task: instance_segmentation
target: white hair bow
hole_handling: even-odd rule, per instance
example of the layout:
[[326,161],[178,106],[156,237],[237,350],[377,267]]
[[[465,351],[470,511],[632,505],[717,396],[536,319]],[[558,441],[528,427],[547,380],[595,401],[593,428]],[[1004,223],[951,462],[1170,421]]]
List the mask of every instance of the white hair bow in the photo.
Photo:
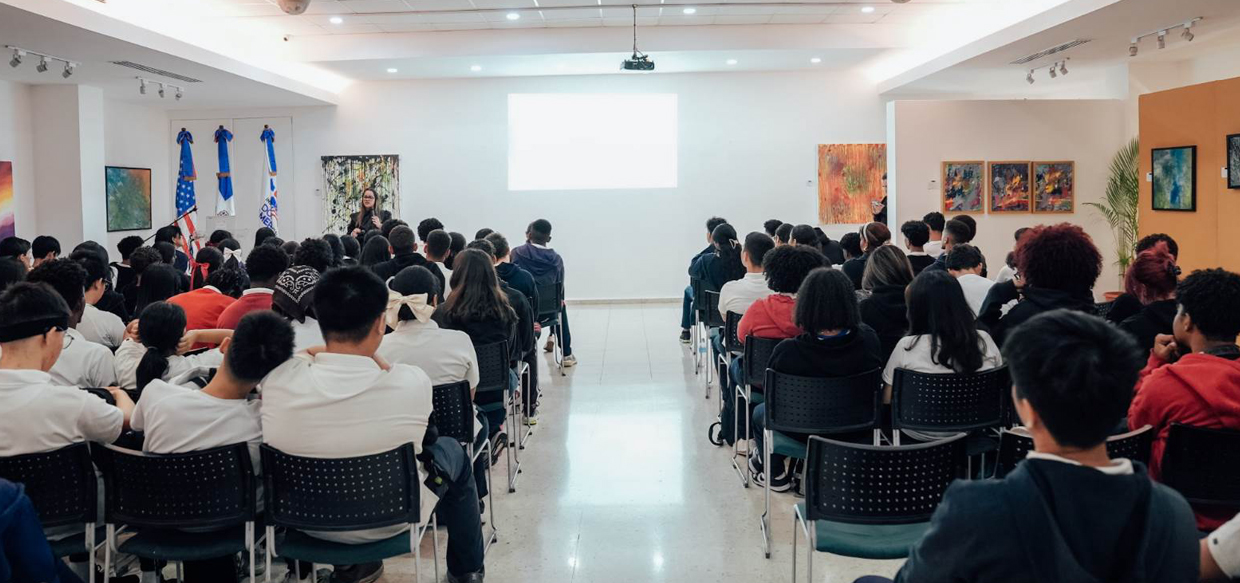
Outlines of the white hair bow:
[[389,290],[389,295],[386,314],[386,322],[389,327],[396,328],[400,320],[399,314],[402,307],[408,307],[417,321],[424,323],[430,320],[435,308],[428,303],[429,298],[427,293],[408,295],[403,295],[393,290]]
[[243,262],[242,254],[241,254],[240,250],[226,249],[222,249],[225,264],[231,258],[235,258],[239,263]]

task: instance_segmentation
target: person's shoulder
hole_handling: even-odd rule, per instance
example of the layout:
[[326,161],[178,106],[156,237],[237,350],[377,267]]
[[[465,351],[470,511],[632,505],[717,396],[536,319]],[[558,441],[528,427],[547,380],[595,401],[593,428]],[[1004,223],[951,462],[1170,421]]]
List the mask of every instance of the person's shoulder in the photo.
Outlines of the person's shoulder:
[[967,522],[980,521],[975,524],[989,524],[996,518],[1007,514],[1010,510],[1010,504],[1005,493],[1010,489],[1019,487],[1017,483],[1008,478],[999,480],[956,480],[947,489],[940,504],[938,513],[956,518],[967,517]]
[[1161,483],[1153,482],[1151,494],[1151,516],[1165,519],[1171,529],[1180,531],[1178,535],[1196,537],[1197,533],[1195,513],[1191,506],[1181,494],[1173,489]]
[[390,368],[387,372],[388,377],[387,381],[398,385],[419,389],[429,389],[432,385],[430,378],[424,370],[417,366],[408,364],[392,364]]

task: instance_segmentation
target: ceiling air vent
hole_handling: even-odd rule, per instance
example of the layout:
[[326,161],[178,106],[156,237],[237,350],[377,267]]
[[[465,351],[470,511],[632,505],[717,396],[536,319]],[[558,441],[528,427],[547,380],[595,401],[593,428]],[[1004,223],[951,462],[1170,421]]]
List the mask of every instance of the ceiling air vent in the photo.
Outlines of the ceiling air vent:
[[203,81],[175,73],[128,61],[111,61],[112,64],[130,68],[151,74],[178,80],[189,83],[199,83]]
[[1091,41],[1088,39],[1077,39],[1066,43],[1037,52],[1011,62],[1012,65],[1021,65],[1041,59],[1048,56],[1054,55],[1084,44]]

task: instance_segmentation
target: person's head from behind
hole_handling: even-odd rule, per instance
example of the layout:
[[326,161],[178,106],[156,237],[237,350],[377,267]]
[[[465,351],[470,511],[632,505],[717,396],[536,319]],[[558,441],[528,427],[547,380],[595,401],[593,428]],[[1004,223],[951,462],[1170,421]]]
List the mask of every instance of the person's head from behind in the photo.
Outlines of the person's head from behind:
[[[411,266],[403,269],[387,282],[388,288],[396,295],[400,295],[402,301],[393,308],[389,301],[388,326],[395,327],[394,321],[429,321],[432,312],[437,303],[437,297],[440,292],[438,279],[424,266]],[[395,313],[390,312],[394,309]]]
[[443,223],[438,219],[433,217],[429,217],[419,222],[416,229],[418,238],[421,241],[426,242],[430,233],[436,230],[442,230],[444,227]]
[[278,314],[290,320],[295,320],[300,323],[304,323],[307,318],[316,318],[314,303],[315,289],[321,277],[320,273],[311,267],[305,266],[293,266],[283,271],[278,277],[273,289],[272,302],[272,309]]
[[350,235],[339,237],[344,251],[344,256],[355,260],[358,259],[361,253],[361,245],[357,238]]
[[314,288],[314,307],[321,331],[329,351],[343,351],[370,356],[379,346],[386,328],[383,317],[388,303],[388,293],[383,281],[369,269],[359,266],[351,266],[329,270]]
[[359,261],[359,265],[370,267],[388,261],[392,258],[390,242],[380,234],[369,238],[363,248]]
[[1101,271],[1103,258],[1089,236],[1081,227],[1066,223],[1055,225],[1034,227],[1022,237],[1015,250],[1017,269],[1027,285],[1073,293],[1085,293],[1092,289]]
[[81,243],[74,247],[70,254],[71,257],[75,255],[80,256],[83,254],[89,254],[95,257],[101,261],[106,265],[110,262],[107,250],[97,242],[88,240]]
[[4,291],[14,284],[24,281],[28,271],[24,263],[16,259],[9,257],[0,257],[0,292]]
[[61,296],[48,285],[39,283],[21,282],[12,285],[0,295],[0,355],[0,363],[5,363],[4,368],[35,368],[45,372],[51,369],[63,350],[64,334],[70,324],[70,309]]
[[446,232],[441,229],[437,229],[428,233],[424,246],[425,254],[428,260],[436,262],[441,262],[445,261],[451,251],[452,237]]
[[794,226],[790,235],[791,239],[790,244],[794,246],[808,246],[817,247],[818,239],[813,227],[807,224],[801,224]]
[[774,238],[779,227],[785,223],[777,219],[769,219],[763,223],[764,232],[770,237]]
[[477,250],[484,253],[494,261],[496,258],[494,245],[489,241],[484,238],[470,242],[466,247],[466,250]]
[[952,246],[967,244],[972,241],[972,231],[967,224],[957,219],[953,219],[945,223],[943,234],[943,246],[944,250],[950,250]]
[[257,384],[273,370],[291,358],[295,346],[293,329],[287,320],[270,311],[263,310],[249,313],[240,319],[231,337],[224,340],[219,348],[223,355],[223,361],[216,374],[221,373],[230,379],[235,392],[229,396],[240,399],[245,397]]
[[862,226],[859,232],[861,246],[863,253],[869,253],[890,242],[891,238],[891,233],[888,227],[883,223],[875,222],[871,222]]
[[1126,272],[1124,280],[1125,292],[1137,298],[1144,305],[1173,298],[1181,271],[1177,265],[1175,257],[1169,252],[1165,243],[1159,241],[1155,246],[1138,254]]
[[711,236],[715,228],[722,224],[729,223],[726,219],[716,216],[712,216],[705,222],[708,243],[712,242]]
[[551,241],[552,225],[547,219],[538,219],[530,223],[527,229],[527,240],[532,243],[539,245],[546,245]]
[[329,244],[321,239],[307,238],[301,242],[292,260],[292,265],[308,266],[322,274],[334,264],[334,257]]
[[414,230],[407,226],[398,226],[392,230],[388,238],[391,252],[394,256],[407,255],[414,253],[416,249],[416,240]]
[[33,258],[33,266],[37,266],[43,262],[55,259],[61,254],[61,247],[59,242],[56,238],[44,235],[36,236],[31,245],[31,250]]
[[971,274],[980,276],[984,268],[984,259],[981,252],[976,247],[966,244],[954,246],[947,254],[945,259],[948,272],[955,277],[959,277]]
[[449,319],[459,321],[473,321],[496,320],[510,322],[516,320],[516,315],[500,285],[498,277],[493,266],[493,257],[483,250],[474,248],[467,248],[456,257],[450,281],[452,292],[443,305]]
[[789,245],[792,241],[792,232],[795,226],[790,223],[784,223],[776,229],[776,233],[773,237],[777,246]]
[[849,232],[841,236],[840,243],[845,255],[846,260],[861,256],[863,253],[860,242],[861,238],[859,233],[853,232]]
[[1014,233],[1014,241],[1019,243],[1023,236],[1032,228],[1028,227],[1022,227],[1017,229]]
[[151,303],[166,300],[181,291],[183,275],[170,265],[159,263],[148,267],[142,272],[142,278],[137,288],[136,305],[136,311],[140,313],[142,308]]
[[217,229],[212,232],[208,240],[207,246],[218,247],[223,240],[232,238],[232,234],[228,231],[223,229]]
[[248,287],[248,282],[244,273],[239,268],[231,266],[225,266],[212,272],[208,277],[206,281],[207,285],[215,288],[223,294],[233,298],[239,298]]
[[1177,314],[1173,322],[1173,331],[1178,350],[1181,355],[1204,350],[1213,345],[1224,344],[1234,344],[1240,333],[1240,310],[1235,306],[1240,305],[1240,275],[1221,269],[1196,270],[1181,281],[1176,290]]
[[774,249],[776,245],[774,240],[769,236],[764,233],[755,231],[748,234],[745,239],[742,258],[744,267],[750,272],[759,273],[763,271],[764,267],[764,259],[767,253]]
[[975,373],[983,364],[984,355],[980,343],[974,315],[959,284],[953,276],[944,271],[923,271],[907,288],[907,315],[909,323],[908,336],[930,336],[917,341],[929,341],[934,362],[951,368],[960,373]]
[[291,259],[296,253],[300,246],[299,242],[290,240],[282,243],[281,247]]
[[935,211],[925,214],[922,220],[928,228],[932,237],[935,235],[941,235],[945,227],[945,218],[942,213]]
[[464,235],[458,232],[449,232],[449,236],[451,240],[448,254],[443,260],[444,264],[449,270],[453,269],[455,256],[465,249],[467,241]]
[[202,247],[195,256],[195,267],[193,271],[192,282],[192,288],[197,289],[201,288],[207,284],[208,277],[223,266],[224,258],[222,253],[218,248],[212,247]]
[[794,323],[803,330],[812,334],[837,333],[859,327],[860,317],[856,293],[851,280],[842,271],[825,267],[816,267],[807,274],[797,292],[794,314]]
[[498,232],[493,232],[484,239],[490,243],[494,249],[494,254],[497,261],[502,262],[508,259],[510,252],[510,248],[507,238]]
[[958,216],[954,219],[964,223],[969,227],[969,241],[971,241],[977,237],[977,222],[971,215],[963,214]]
[[66,258],[45,260],[31,270],[27,275],[26,281],[32,283],[42,283],[47,285],[57,292],[69,308],[70,316],[69,325],[74,328],[80,320],[85,307],[85,297],[84,293],[87,275],[85,269],[73,260]]
[[110,274],[108,265],[92,253],[80,251],[75,251],[69,258],[84,269],[85,273],[84,288],[84,299],[86,304],[94,305],[102,298],[107,288],[107,280]]
[[743,276],[746,270],[741,257],[742,251],[735,228],[729,224],[725,223],[716,227],[712,234],[712,243],[715,248],[718,258],[722,263],[724,272],[728,281],[738,279]]
[[170,265],[174,265],[177,255],[177,249],[174,244],[164,241],[154,243],[153,247],[160,257],[160,262]]
[[173,244],[174,246],[179,246],[184,242],[183,238],[183,234],[179,226],[175,225],[168,225],[157,230],[155,234],[154,242],[165,242]]
[[322,236],[322,240],[328,244],[332,252],[333,260],[332,266],[337,266],[341,264],[345,253],[344,247],[338,235],[332,234],[326,234]]
[[1139,254],[1145,251],[1153,248],[1160,243],[1164,244],[1167,250],[1172,256],[1178,260],[1178,256],[1179,248],[1177,242],[1169,235],[1162,233],[1156,233],[1144,237],[1138,241],[1135,247],[1135,253]]
[[911,264],[902,250],[892,245],[882,245],[872,251],[866,263],[862,278],[862,289],[871,290],[882,287],[897,286],[902,288],[907,286],[914,278]]
[[255,235],[254,248],[263,245],[266,240],[277,235],[274,230],[268,227],[261,227],[255,231]]
[[409,226],[406,222],[399,219],[393,218],[382,222],[379,231],[380,234],[386,238],[390,238],[392,230],[400,226]]
[[159,252],[152,247],[148,246],[141,246],[132,253],[129,258],[131,267],[135,276],[140,276],[150,265],[162,264],[162,257]]
[[814,269],[827,265],[827,261],[824,255],[814,247],[806,246],[781,246],[771,250],[764,258],[764,266],[768,288],[777,293],[796,294],[806,276]]
[[176,353],[179,344],[184,336],[187,323],[185,312],[181,307],[161,300],[145,306],[139,314],[138,334],[146,350],[136,369],[137,387],[141,391],[151,380],[160,379],[168,372],[169,366],[168,358]]
[[476,231],[474,239],[475,241],[485,239],[487,235],[491,234],[495,230],[488,228],[484,227]]
[[31,255],[30,257],[31,246],[30,242],[18,237],[12,236],[0,241],[0,257],[11,258],[20,261],[28,269],[32,266]]
[[925,244],[929,241],[930,231],[925,222],[913,220],[905,222],[901,227],[901,232],[904,237],[904,243],[910,252],[920,252]]
[[1104,447],[1106,439],[1120,420],[1126,415],[1143,360],[1134,340],[1114,326],[1097,317],[1061,309],[1037,315],[1014,330],[1004,344],[1003,356],[1009,367],[1013,383],[1013,403],[1022,423],[1033,435],[1036,450],[1047,453],[1078,452]]
[[134,251],[143,246],[144,241],[141,237],[134,235],[123,237],[117,245],[117,249],[121,255],[122,262],[128,263]]

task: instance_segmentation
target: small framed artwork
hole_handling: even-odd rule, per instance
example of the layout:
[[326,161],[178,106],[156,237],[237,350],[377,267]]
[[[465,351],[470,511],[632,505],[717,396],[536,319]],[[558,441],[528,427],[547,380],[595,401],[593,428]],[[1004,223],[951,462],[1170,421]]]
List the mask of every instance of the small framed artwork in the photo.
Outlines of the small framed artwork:
[[944,161],[941,165],[941,189],[942,209],[943,213],[985,213],[985,194],[984,187],[985,161]]
[[1197,146],[1186,146],[1185,147],[1155,148],[1151,150],[1152,162],[1152,209],[1159,211],[1173,211],[1196,212],[1196,202]]
[[1027,161],[1002,161],[989,163],[989,213],[1014,213],[1021,212],[1028,213],[1031,209],[1031,163]]
[[1240,189],[1240,133],[1227,136],[1226,146],[1228,169],[1228,189]]
[[108,232],[151,229],[151,168],[134,168],[107,166],[105,170],[107,228]]
[[1034,183],[1033,202],[1033,213],[1072,213],[1075,209],[1075,171],[1074,162],[1069,161],[1051,162],[1040,162],[1034,161],[1032,170]]

